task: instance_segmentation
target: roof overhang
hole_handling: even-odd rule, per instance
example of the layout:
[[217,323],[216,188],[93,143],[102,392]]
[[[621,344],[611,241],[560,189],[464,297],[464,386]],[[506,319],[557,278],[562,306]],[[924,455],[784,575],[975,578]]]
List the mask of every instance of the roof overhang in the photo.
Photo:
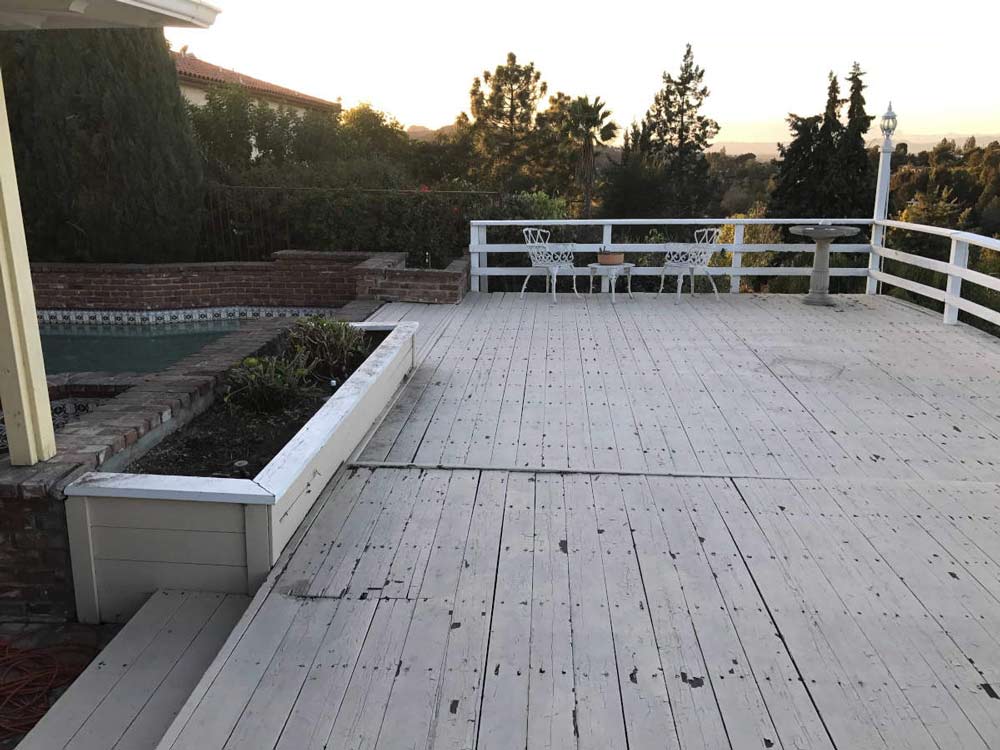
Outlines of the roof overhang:
[[161,27],[172,26],[206,28],[212,24],[220,11],[214,6],[200,0],[0,0],[0,30],[63,29],[121,27]]

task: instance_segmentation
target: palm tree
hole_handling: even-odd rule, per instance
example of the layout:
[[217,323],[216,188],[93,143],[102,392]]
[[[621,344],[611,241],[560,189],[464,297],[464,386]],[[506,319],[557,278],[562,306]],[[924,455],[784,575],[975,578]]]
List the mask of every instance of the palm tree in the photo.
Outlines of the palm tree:
[[592,103],[587,95],[574,99],[570,104],[565,126],[565,133],[578,149],[577,166],[577,178],[581,185],[583,196],[583,218],[591,218],[593,188],[596,176],[595,163],[595,146],[604,145],[618,133],[618,125],[609,119],[611,114],[599,97],[595,97]]

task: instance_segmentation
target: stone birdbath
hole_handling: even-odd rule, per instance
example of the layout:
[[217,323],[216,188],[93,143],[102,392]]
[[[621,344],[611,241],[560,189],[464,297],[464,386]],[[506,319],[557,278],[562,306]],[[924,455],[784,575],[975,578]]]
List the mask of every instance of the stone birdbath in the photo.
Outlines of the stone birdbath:
[[792,234],[809,238],[815,241],[815,246],[814,262],[811,275],[809,292],[804,300],[805,304],[823,306],[832,306],[836,303],[829,294],[830,262],[829,263],[830,246],[833,239],[840,237],[853,236],[859,232],[859,228],[855,227],[824,225],[800,225],[789,228]]

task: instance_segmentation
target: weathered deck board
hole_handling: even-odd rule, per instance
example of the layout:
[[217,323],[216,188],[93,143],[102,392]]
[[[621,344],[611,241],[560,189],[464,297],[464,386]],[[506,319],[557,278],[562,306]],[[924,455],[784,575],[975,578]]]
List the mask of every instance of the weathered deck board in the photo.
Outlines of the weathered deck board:
[[543,295],[474,295],[458,306],[387,305],[378,312],[383,319],[428,318],[417,371],[357,461],[332,487],[266,600],[161,748],[559,748],[801,749],[920,748],[982,750],[1000,741],[1000,443],[1000,343],[885,298],[842,297],[838,310],[807,309],[794,297],[739,295],[621,299],[561,297],[556,307]]

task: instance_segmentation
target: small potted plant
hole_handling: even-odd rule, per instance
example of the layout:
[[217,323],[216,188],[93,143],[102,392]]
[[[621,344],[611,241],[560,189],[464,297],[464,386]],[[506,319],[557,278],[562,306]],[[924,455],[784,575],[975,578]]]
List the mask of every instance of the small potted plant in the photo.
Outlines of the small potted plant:
[[601,245],[598,250],[598,262],[603,265],[621,265],[624,261],[624,252],[615,252],[608,246]]

